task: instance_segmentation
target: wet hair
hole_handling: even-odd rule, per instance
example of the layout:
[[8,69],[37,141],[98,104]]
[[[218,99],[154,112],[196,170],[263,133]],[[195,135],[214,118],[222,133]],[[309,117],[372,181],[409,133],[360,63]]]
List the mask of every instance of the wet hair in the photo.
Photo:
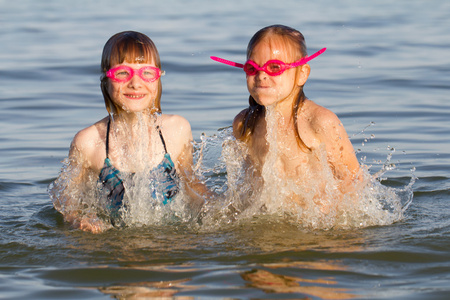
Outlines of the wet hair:
[[[116,110],[116,107],[111,98],[108,92],[107,85],[109,79],[106,75],[106,72],[114,66],[125,62],[130,63],[154,63],[157,67],[161,69],[161,64],[159,54],[155,45],[149,37],[141,33],[133,31],[125,31],[113,35],[106,43],[103,49],[101,64],[101,69],[102,73],[101,78],[101,88],[105,102],[105,106],[109,113],[113,112],[110,110]],[[160,100],[162,91],[162,85],[160,79],[158,79],[158,90],[156,98],[154,102],[154,112],[161,112]]]
[[[298,60],[308,55],[304,37],[301,32],[288,26],[280,25],[272,25],[263,28],[256,32],[249,42],[247,49],[247,59],[249,59],[256,45],[266,38],[275,36],[283,41],[288,51],[289,51],[294,55],[293,60]],[[241,130],[241,139],[248,139],[254,130],[258,119],[259,120],[265,116],[266,108],[262,105],[258,104],[254,98],[250,94],[249,99],[249,107],[244,117],[244,123]],[[306,99],[302,86],[296,100],[293,104],[292,110],[297,141],[301,149],[310,150],[303,141],[300,136],[298,129],[298,112]]]

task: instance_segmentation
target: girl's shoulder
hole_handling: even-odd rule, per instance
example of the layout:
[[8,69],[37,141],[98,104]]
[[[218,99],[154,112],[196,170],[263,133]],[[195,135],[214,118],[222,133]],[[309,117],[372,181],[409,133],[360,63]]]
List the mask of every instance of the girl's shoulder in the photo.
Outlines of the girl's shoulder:
[[247,115],[250,108],[246,108],[244,109],[236,115],[233,121],[233,125],[235,123],[237,123],[243,122],[244,119],[246,115]]
[[179,115],[171,114],[161,114],[161,130],[165,138],[166,138],[173,143],[183,145],[189,142],[193,139],[192,134],[191,127],[189,121],[185,118]]
[[335,113],[328,109],[308,99],[305,102],[300,112],[299,113],[303,114],[303,120],[307,120],[307,121],[311,127],[316,129],[325,128],[329,126],[333,126],[337,123],[340,123],[340,121]]
[[96,141],[101,138],[101,132],[104,132],[106,135],[106,129],[108,117],[107,117],[92,125],[85,128],[79,131],[75,136],[73,142],[80,146],[81,146],[85,144],[90,144],[94,141]]
[[184,134],[187,132],[191,132],[191,127],[189,121],[185,118],[179,115],[171,114],[161,114],[161,126],[163,131],[168,132],[172,132],[177,133]]
[[189,121],[183,117],[178,115],[162,114],[161,119],[160,125],[161,131],[167,146],[167,149],[171,156],[173,161],[179,161],[181,155],[186,148],[187,145],[190,145],[193,139],[192,134],[191,127]]
[[105,144],[106,134],[107,118],[104,118],[96,123],[81,130],[74,136],[71,146],[71,152],[75,152],[81,155],[89,161],[92,157],[96,156],[100,149],[100,148],[104,148]]
[[242,131],[245,121],[245,116],[248,114],[249,108],[246,108],[236,115],[232,123],[233,133],[236,138],[240,138],[242,133]]
[[299,130],[305,132],[305,128],[308,135],[321,143],[328,143],[334,141],[343,141],[348,138],[346,132],[342,123],[334,112],[313,102],[308,100],[305,109],[301,108],[304,114],[300,119],[303,120],[298,124]]

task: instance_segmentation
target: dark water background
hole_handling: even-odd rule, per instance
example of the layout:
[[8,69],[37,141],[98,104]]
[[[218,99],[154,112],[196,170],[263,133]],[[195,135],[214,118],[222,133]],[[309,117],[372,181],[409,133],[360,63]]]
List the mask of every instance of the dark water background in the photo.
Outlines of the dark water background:
[[[0,1],[0,299],[143,299],[147,298],[208,299],[304,299],[362,298],[377,299],[448,299],[450,295],[450,180],[450,103],[450,2],[443,0],[421,1],[335,1],[327,0],[305,1],[178,1],[44,1]],[[70,230],[53,209],[47,194],[47,186],[57,176],[73,135],[106,115],[99,87],[99,66],[102,47],[111,34],[125,30],[136,30],[148,34],[157,45],[167,74],[163,79],[163,112],[181,114],[191,122],[195,140],[203,133],[210,136],[222,127],[229,126],[235,114],[247,105],[247,95],[243,72],[210,61],[209,56],[214,55],[242,62],[248,40],[259,28],[276,23],[288,25],[303,31],[310,53],[327,46],[327,52],[311,63],[312,71],[305,90],[308,97],[336,112],[345,125],[360,159],[376,173],[391,153],[396,169],[386,173],[383,185],[404,187],[413,175],[419,177],[414,186],[414,199],[403,220],[392,225],[349,230],[309,231],[275,220],[258,220],[246,226],[237,225],[206,232],[171,226],[131,229],[96,235]]]

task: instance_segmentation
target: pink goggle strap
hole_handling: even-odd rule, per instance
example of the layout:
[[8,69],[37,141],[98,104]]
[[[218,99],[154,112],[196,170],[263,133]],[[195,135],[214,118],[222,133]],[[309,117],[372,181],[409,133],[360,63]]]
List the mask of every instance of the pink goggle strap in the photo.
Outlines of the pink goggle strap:
[[315,53],[309,56],[307,56],[303,58],[297,62],[290,64],[290,66],[295,67],[305,64],[309,61],[315,58],[320,55],[327,50],[325,49],[327,48],[323,48],[321,49]]
[[[315,58],[321,54],[326,51],[326,48],[322,48],[322,49],[310,56],[307,56],[296,62],[291,64],[288,64],[289,66],[294,67],[305,64],[309,61]],[[211,56],[210,58],[215,61],[225,64],[235,67],[242,68],[244,68],[244,64],[234,62],[220,58],[215,56]]]
[[213,56],[209,57],[213,60],[214,60],[221,63],[229,65],[235,67],[242,68],[245,66],[242,64],[238,63],[223,59],[218,57]]

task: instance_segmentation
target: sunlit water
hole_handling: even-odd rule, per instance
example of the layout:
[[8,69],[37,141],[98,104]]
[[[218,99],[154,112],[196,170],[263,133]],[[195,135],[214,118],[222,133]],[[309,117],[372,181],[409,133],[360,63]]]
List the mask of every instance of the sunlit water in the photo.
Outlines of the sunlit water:
[[[89,299],[173,297],[192,299],[230,298],[301,299],[363,298],[378,299],[448,299],[450,271],[449,171],[450,167],[449,106],[448,102],[450,58],[447,53],[450,39],[449,4],[445,1],[376,1],[372,3],[353,1],[276,2],[268,1],[230,1],[218,4],[200,0],[187,3],[178,1],[95,2],[1,1],[0,20],[1,135],[0,176],[0,299]],[[154,40],[160,52],[164,71],[162,106],[163,112],[180,114],[190,121],[195,141],[197,170],[209,187],[222,196],[220,200],[206,206],[201,223],[182,216],[181,222],[145,211],[132,226],[95,235],[71,229],[53,208],[46,188],[60,173],[72,138],[77,131],[106,116],[99,86],[99,66],[102,46],[113,33],[129,29],[143,31]],[[305,34],[310,53],[327,46],[327,52],[311,62],[312,72],[305,88],[307,97],[335,112],[346,127],[358,157],[372,178],[360,198],[365,205],[348,207],[346,218],[317,218],[300,210],[295,214],[264,196],[246,210],[246,188],[238,184],[242,179],[239,151],[229,131],[233,117],[247,105],[244,72],[210,61],[211,54],[243,63],[247,41],[258,29],[274,22],[294,26]],[[166,211],[183,213],[183,205],[175,201]],[[262,195],[280,192],[275,188]],[[255,204],[267,204],[267,211]]]

